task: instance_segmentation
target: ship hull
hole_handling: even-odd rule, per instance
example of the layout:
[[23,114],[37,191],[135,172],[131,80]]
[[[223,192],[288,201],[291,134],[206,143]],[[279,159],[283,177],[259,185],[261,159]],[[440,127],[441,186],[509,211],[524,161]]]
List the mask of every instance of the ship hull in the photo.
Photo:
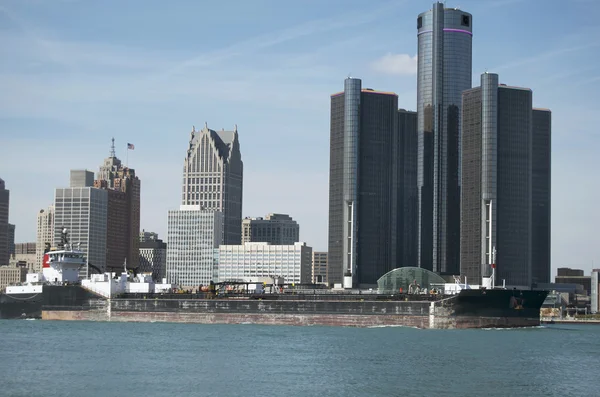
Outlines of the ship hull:
[[376,326],[403,326],[444,329],[457,328],[501,328],[538,326],[540,322],[539,310],[546,296],[547,291],[466,290],[457,295],[432,297],[403,295],[323,296],[315,295],[267,295],[233,299],[222,298],[212,299],[197,296],[135,295],[107,300],[90,293],[78,286],[68,293],[60,291],[49,292],[42,309],[42,319],[54,320],[128,321],[137,322],[174,322],[218,324],[318,325],[369,327]]
[[42,318],[43,293],[32,293],[30,294],[16,294],[12,295],[4,294],[0,294],[0,319],[38,319]]

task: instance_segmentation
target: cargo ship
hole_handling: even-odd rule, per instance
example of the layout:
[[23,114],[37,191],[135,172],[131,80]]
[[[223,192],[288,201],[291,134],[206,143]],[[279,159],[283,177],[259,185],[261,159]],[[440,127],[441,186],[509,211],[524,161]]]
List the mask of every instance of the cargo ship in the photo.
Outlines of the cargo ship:
[[[436,329],[463,328],[503,328],[540,326],[540,309],[548,293],[544,291],[496,288],[489,279],[476,289],[457,278],[454,283],[423,288],[414,282],[405,290],[384,293],[380,291],[314,290],[300,289],[296,286],[279,284],[275,280],[272,285],[231,281],[212,284],[193,293],[184,293],[163,279],[162,283],[153,282],[150,275],[134,275],[124,269],[121,274],[112,273],[94,274],[89,278],[80,280],[77,271],[85,264],[85,254],[66,245],[61,249],[44,254],[43,274],[29,275],[25,285],[8,287],[6,293],[0,296],[0,318],[39,318],[45,320],[87,320],[91,321],[176,322],[216,324],[320,325],[365,327],[384,326],[405,326]],[[235,287],[242,292],[232,292]]]

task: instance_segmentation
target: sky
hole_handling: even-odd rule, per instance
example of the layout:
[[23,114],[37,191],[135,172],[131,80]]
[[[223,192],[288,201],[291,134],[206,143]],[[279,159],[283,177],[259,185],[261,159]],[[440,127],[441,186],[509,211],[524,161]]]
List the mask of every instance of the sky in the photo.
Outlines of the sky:
[[[156,0],[0,0],[0,175],[11,193],[10,222],[16,224],[16,242],[36,241],[36,213],[53,202],[55,187],[68,187],[70,169],[98,170],[109,151],[114,136],[118,157],[134,169],[142,181],[141,228],[166,236],[167,211],[179,207],[183,163],[192,126],[231,130],[237,123],[244,167],[243,216],[261,217],[271,212],[288,213],[300,223],[300,237],[316,250],[327,250],[330,95],[343,90],[343,80],[349,76],[361,78],[365,87],[398,93],[400,108],[416,110],[416,16],[432,7],[432,0],[283,0],[160,1]],[[477,86],[484,71],[498,73],[501,83],[533,89],[534,106],[552,109],[552,272],[558,267],[600,268],[599,239],[595,226],[600,224],[598,163],[594,157],[600,145],[600,133],[597,126],[600,103],[600,25],[597,18],[600,2],[593,0],[462,0],[445,4],[473,13],[473,86]],[[126,151],[127,142],[135,144],[135,150]]]

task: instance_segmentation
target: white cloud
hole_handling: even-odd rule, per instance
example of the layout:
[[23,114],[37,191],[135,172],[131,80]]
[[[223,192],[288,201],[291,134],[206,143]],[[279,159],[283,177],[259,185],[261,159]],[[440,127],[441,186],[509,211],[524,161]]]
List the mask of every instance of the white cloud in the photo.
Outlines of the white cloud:
[[412,57],[407,54],[395,54],[389,53],[371,63],[371,67],[374,71],[386,74],[397,75],[414,75],[417,71],[417,55]]

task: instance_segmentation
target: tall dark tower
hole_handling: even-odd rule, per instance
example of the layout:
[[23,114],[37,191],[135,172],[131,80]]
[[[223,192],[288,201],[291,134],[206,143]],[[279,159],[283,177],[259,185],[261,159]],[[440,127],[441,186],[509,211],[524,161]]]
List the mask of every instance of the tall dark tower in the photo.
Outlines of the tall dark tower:
[[418,158],[417,175],[418,197],[418,266],[444,274],[460,274],[460,166],[461,141],[460,124],[462,91],[471,88],[472,58],[472,15],[456,8],[445,8],[442,3],[436,2],[431,10],[420,14],[417,19],[418,39],[418,79],[417,86],[418,126]]
[[398,227],[395,222],[398,217],[398,205],[397,194],[399,181],[397,147],[398,99],[396,94],[361,88],[361,79],[347,78],[342,92],[331,96],[330,185],[329,208],[329,251],[328,282],[333,283],[343,283],[345,288],[376,285],[378,278],[390,270],[397,267],[396,250],[392,248],[397,242]]

